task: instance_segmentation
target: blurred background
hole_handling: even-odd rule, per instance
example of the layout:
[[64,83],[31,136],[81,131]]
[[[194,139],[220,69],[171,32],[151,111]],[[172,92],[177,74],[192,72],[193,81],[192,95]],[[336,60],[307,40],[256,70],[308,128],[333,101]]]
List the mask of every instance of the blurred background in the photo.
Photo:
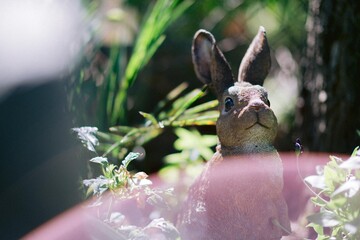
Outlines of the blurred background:
[[[212,32],[236,75],[239,64],[249,44],[260,26],[265,26],[272,56],[272,69],[265,83],[271,103],[279,122],[279,132],[275,144],[279,151],[293,151],[295,139],[300,137],[306,151],[350,153],[359,143],[360,113],[358,104],[360,100],[359,61],[360,55],[359,3],[355,1],[325,0],[263,0],[185,1],[99,0],[68,1],[44,0],[13,1],[7,0],[0,2],[0,117],[0,164],[0,239],[17,238],[84,199],[81,180],[94,174],[89,168],[88,159],[105,152],[116,163],[129,151],[143,152],[142,158],[131,165],[134,169],[153,173],[170,166],[177,168],[193,162],[206,160],[216,144],[214,120],[214,95],[209,93],[199,99],[193,90],[203,87],[194,74],[191,58],[191,47],[193,34],[201,28]],[[193,124],[176,125],[174,119],[187,112],[176,105],[187,104],[191,107],[210,102],[204,114],[210,118],[205,122],[193,117]],[[93,142],[96,151],[87,151],[71,129],[83,126],[98,127],[94,133],[100,142]],[[208,139],[207,143],[191,148],[184,143],[200,138],[199,132]],[[130,140],[123,144],[124,137]]]

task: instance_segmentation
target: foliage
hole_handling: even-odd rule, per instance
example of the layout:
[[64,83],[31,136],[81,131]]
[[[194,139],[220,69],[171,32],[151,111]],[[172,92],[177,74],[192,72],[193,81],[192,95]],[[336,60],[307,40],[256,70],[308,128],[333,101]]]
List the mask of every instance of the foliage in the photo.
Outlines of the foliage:
[[320,211],[308,217],[310,223],[308,226],[312,227],[318,234],[318,239],[360,239],[360,152],[358,146],[349,159],[345,161],[337,157],[331,156],[330,161],[323,169],[318,169],[318,175],[306,177],[305,180],[311,186],[319,190],[318,194],[311,199],[316,206],[320,207]]
[[165,159],[166,163],[173,164],[181,164],[185,165],[189,164],[189,161],[192,162],[200,160],[201,161],[205,161],[209,160],[213,156],[214,152],[209,148],[214,146],[218,141],[217,136],[211,135],[202,135],[195,129],[189,130],[182,128],[176,128],[175,132],[178,138],[174,143],[175,150],[181,151],[180,153],[176,153],[166,156]]
[[87,149],[93,152],[96,152],[95,147],[99,145],[99,142],[95,135],[97,135],[96,134],[98,130],[96,127],[81,127],[79,128],[73,128],[72,130],[77,133],[77,136],[83,144]]
[[165,99],[159,102],[155,108],[154,113],[139,112],[146,119],[145,123],[136,127],[128,126],[115,126],[110,128],[110,133],[98,132],[98,136],[104,142],[98,146],[100,151],[104,152],[104,156],[105,156],[111,153],[113,157],[120,158],[130,149],[135,146],[141,146],[158,136],[164,131],[166,127],[179,127],[205,125],[214,125],[218,116],[218,111],[212,110],[218,103],[215,101],[210,101],[191,107],[197,100],[205,95],[205,89],[195,89],[180,97],[183,92],[187,88],[187,84],[181,84],[167,95]]
[[[179,237],[179,233],[173,224],[163,218],[158,218],[151,220],[149,224],[144,227],[137,226],[129,224],[126,215],[112,209],[114,202],[121,200],[132,200],[136,203],[136,207],[143,210],[147,205],[151,205],[156,209],[163,209],[170,210],[175,201],[173,195],[173,188],[163,190],[151,188],[152,181],[148,179],[148,175],[143,172],[138,172],[133,174],[127,170],[128,165],[141,154],[132,152],[128,154],[119,167],[108,162],[107,158],[101,157],[94,157],[89,161],[100,165],[103,174],[93,179],[87,179],[83,180],[84,187],[87,187],[87,195],[93,195],[96,197],[88,207],[100,207],[105,204],[108,211],[104,214],[100,214],[99,217],[104,223],[116,230],[117,239],[137,239],[140,237],[148,239],[155,234],[161,233],[166,239],[175,239]],[[108,189],[111,195],[103,195]],[[105,199],[110,198],[110,202]]]
[[[90,162],[100,165],[102,174],[93,179],[86,179],[82,182],[87,189],[86,196],[96,196],[90,206],[99,208],[99,217],[103,223],[107,224],[116,230],[117,238],[122,239],[136,239],[140,237],[146,239],[154,237],[154,234],[160,234],[166,239],[176,239],[180,236],[173,224],[161,217],[154,219],[148,217],[148,223],[145,227],[129,223],[125,214],[119,211],[112,210],[113,202],[128,200],[136,201],[136,208],[143,209],[152,205],[159,216],[165,211],[173,210],[176,201],[173,197],[173,189],[160,190],[152,188],[152,183],[145,172],[131,173],[128,169],[129,164],[141,154],[130,152],[118,166],[109,162],[107,157],[110,153],[117,158],[130,150],[132,146],[141,145],[157,136],[167,127],[173,127],[179,138],[175,143],[176,149],[182,151],[182,154],[187,153],[181,158],[184,163],[201,159],[210,159],[212,152],[209,147],[216,145],[217,136],[207,135],[201,136],[197,130],[187,130],[181,127],[199,125],[214,125],[219,112],[212,110],[218,103],[214,101],[207,102],[191,107],[197,100],[205,95],[205,89],[196,89],[184,94],[187,84],[181,84],[167,95],[166,99],[158,103],[153,114],[140,112],[145,119],[145,123],[137,127],[125,126],[117,126],[110,128],[111,133],[99,132],[96,127],[88,127],[74,128],[73,130],[86,148],[94,153],[103,152],[103,155],[92,158]],[[110,195],[110,201],[106,200],[109,195],[103,195],[108,191]]]
[[[96,42],[99,34],[104,30],[94,28],[91,39],[85,49],[84,59],[78,69],[73,72],[73,77],[68,86],[68,96],[71,109],[77,116],[78,120],[88,123],[90,113],[96,112],[96,125],[101,129],[106,129],[109,127],[120,123],[123,124],[127,122],[127,115],[126,117],[128,89],[135,81],[138,74],[146,65],[165,39],[164,31],[192,5],[193,1],[189,0],[182,1],[178,0],[158,0],[154,4],[150,4],[146,13],[139,30],[130,58],[128,55],[128,42],[117,39],[109,43],[105,42],[99,44]],[[127,7],[120,2],[118,6],[111,9],[104,13],[100,12],[107,8],[106,4],[99,1],[85,1],[89,14],[89,19],[93,18],[97,15],[105,15],[104,19],[91,20],[94,22],[100,21],[109,22],[114,25],[122,26],[122,30],[132,35],[137,27],[135,23],[130,23],[130,17],[122,16],[127,14]],[[110,35],[119,35],[118,29],[114,28],[115,33],[104,33]],[[82,114],[88,115],[83,118]],[[120,35],[128,35],[124,33]]]
[[122,120],[124,113],[123,109],[126,98],[128,87],[132,85],[139,71],[146,65],[157,49],[162,44],[165,39],[164,32],[192,3],[191,1],[167,0],[158,0],[146,18],[144,22],[135,44],[134,49],[123,76],[120,81],[120,85],[119,90],[114,100],[114,104],[111,110],[111,119],[110,124],[113,125]]

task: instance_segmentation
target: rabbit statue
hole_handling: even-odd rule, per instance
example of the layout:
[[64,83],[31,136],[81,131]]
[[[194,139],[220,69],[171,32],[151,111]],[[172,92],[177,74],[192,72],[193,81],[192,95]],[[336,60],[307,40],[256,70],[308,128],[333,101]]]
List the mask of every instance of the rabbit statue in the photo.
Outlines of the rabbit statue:
[[270,106],[266,90],[262,86],[271,66],[270,52],[264,27],[260,27],[258,32],[248,49],[240,65],[238,79],[234,79],[229,65],[222,52],[218,47],[212,34],[204,30],[199,30],[194,37],[192,49],[192,56],[196,74],[203,84],[207,84],[215,93],[219,102],[220,115],[216,125],[218,138],[220,142],[212,159],[208,161],[201,175],[190,188],[187,199],[178,217],[177,225],[183,239],[226,239],[265,240],[280,239],[291,231],[287,211],[287,206],[282,194],[283,182],[283,169],[281,160],[273,144],[277,131],[277,120]]

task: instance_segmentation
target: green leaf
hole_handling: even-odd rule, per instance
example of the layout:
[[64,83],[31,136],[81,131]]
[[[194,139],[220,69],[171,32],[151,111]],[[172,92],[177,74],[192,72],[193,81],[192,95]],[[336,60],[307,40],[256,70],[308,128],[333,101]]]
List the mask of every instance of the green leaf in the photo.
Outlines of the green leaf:
[[214,153],[211,148],[216,145],[218,141],[218,137],[215,135],[201,135],[196,129],[190,130],[192,131],[182,128],[175,129],[175,134],[179,137],[174,143],[174,148],[182,152],[181,153],[173,154],[169,155],[165,157],[165,161],[170,164],[183,164],[199,160],[210,160]]
[[99,163],[97,164],[106,165],[108,164],[108,162],[107,158],[101,157],[96,157],[91,159],[90,158],[90,162]]
[[99,131],[98,131],[96,135],[97,135],[98,138],[102,144],[101,144],[97,147],[101,147],[101,145],[102,145],[106,142],[112,142],[121,140],[122,136],[118,134],[111,133],[107,133]]
[[204,113],[203,115],[197,116],[183,116],[178,119],[180,120],[176,120],[169,123],[168,122],[164,122],[164,125],[170,125],[174,127],[194,126],[211,125],[216,125],[216,122],[218,118],[219,114],[217,111],[213,111],[215,112]]
[[175,121],[180,115],[184,113],[186,109],[190,107],[190,105],[203,96],[204,96],[205,92],[199,89],[195,89],[183,97],[181,98],[180,98],[174,102],[173,107],[169,114],[170,117],[171,115],[171,120],[169,121]]
[[184,128],[177,128],[176,130],[175,128],[175,133],[178,137],[179,139],[175,141],[174,145],[177,150],[192,149],[193,149],[197,147],[205,147],[203,146],[210,147],[216,145],[218,139],[216,135],[201,135],[195,128],[190,131]]
[[340,175],[340,171],[338,171],[332,167],[328,164],[328,165],[324,167],[324,173],[325,183],[327,187],[328,187],[330,192],[334,191],[338,184],[339,183],[341,182]]
[[128,88],[132,85],[141,69],[145,66],[158,48],[163,42],[165,38],[164,33],[171,23],[177,19],[194,1],[180,1],[158,0],[152,8],[146,15],[140,31],[135,43],[134,49],[127,66],[124,75],[121,79],[119,88],[120,90],[116,95],[113,109],[111,119],[113,123],[124,115],[124,108],[121,106],[124,104],[127,94]]
[[[308,224],[307,227],[312,227],[317,234],[320,235],[324,235],[324,231],[323,227],[319,225],[312,222]],[[317,239],[319,239],[318,237]]]
[[324,201],[320,196],[315,196],[317,197],[312,197],[311,200],[314,204],[320,207],[325,207],[327,204],[328,203]]
[[184,113],[184,115],[188,115],[197,113],[205,111],[213,108],[217,106],[218,106],[218,100],[214,100],[207,102],[196,106],[192,108],[187,109]]
[[140,111],[139,113],[145,118],[151,122],[153,124],[151,125],[157,126],[159,125],[158,122],[154,116],[148,113],[142,112]]
[[112,126],[114,127],[110,127],[109,130],[112,132],[122,134],[127,134],[136,128],[132,127],[124,126]]
[[338,225],[341,223],[338,218],[336,214],[330,211],[328,211],[324,210],[324,211],[317,213],[314,214],[307,217],[308,221],[319,225],[325,227],[333,227]]
[[[359,155],[357,156],[360,156],[360,151],[359,153],[360,149],[359,151],[360,146],[357,146],[353,151],[351,155],[351,157]],[[360,131],[358,130],[357,130],[359,134],[360,137]]]
[[110,165],[105,166],[104,171],[105,172],[103,172],[106,178],[110,179],[114,177],[114,171],[117,167],[117,166],[113,164],[108,164]]
[[335,198],[333,196],[327,204],[326,203],[326,208],[330,210],[336,210],[343,207],[347,202],[347,199],[346,198],[342,196],[339,196]]
[[183,155],[184,152],[180,152],[182,153],[176,153],[170,154],[166,156],[165,157],[164,159],[167,164],[178,164],[186,162],[185,160],[189,157]]
[[122,162],[122,164],[126,169],[127,167],[131,161],[139,157],[140,155],[140,153],[138,153],[130,152],[125,158]]
[[211,159],[214,154],[214,153],[210,148],[204,147],[203,148],[199,148],[197,149],[204,160],[205,159],[207,161]]

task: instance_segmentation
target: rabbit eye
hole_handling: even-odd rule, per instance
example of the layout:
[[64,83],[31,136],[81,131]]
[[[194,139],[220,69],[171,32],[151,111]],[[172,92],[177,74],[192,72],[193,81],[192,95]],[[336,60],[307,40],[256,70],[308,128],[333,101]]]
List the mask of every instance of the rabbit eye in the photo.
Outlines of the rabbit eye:
[[225,100],[225,112],[229,112],[234,105],[233,99],[232,99],[229,97],[228,96]]

